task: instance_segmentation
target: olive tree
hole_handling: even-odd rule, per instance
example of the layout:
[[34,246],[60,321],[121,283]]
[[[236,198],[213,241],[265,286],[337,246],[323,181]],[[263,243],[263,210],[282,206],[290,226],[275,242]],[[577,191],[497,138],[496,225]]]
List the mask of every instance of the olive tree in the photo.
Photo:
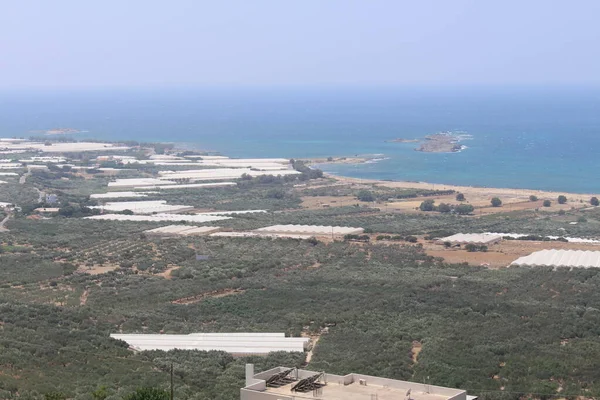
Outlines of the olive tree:
[[558,203],[560,204],[564,204],[568,201],[567,200],[566,196],[562,195],[561,195],[559,196],[558,197]]

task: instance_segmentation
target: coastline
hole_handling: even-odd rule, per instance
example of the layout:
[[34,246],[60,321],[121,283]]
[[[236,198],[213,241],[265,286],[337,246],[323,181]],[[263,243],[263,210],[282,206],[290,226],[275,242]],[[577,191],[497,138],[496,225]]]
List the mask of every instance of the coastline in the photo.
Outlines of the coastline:
[[[568,203],[584,201],[584,204],[588,202],[591,196],[600,197],[600,193],[589,193],[562,191],[520,188],[496,187],[487,187],[460,185],[430,182],[418,181],[384,180],[378,179],[356,178],[324,172],[324,176],[344,183],[353,184],[373,185],[401,189],[421,189],[444,190],[454,190],[461,193],[479,198],[503,197],[512,200],[512,202],[520,202],[529,201],[529,196],[534,195],[541,199],[546,199],[555,200],[558,196],[563,195],[569,199]],[[332,160],[322,159],[305,159],[310,167],[320,164],[363,164],[368,162],[371,158],[356,156],[354,157],[337,157]]]
[[459,193],[463,193],[468,198],[488,201],[493,197],[500,197],[506,204],[522,202],[529,202],[529,196],[533,195],[537,196],[540,200],[549,199],[553,201],[553,207],[558,196],[563,195],[568,198],[568,202],[564,205],[570,208],[572,203],[581,204],[580,201],[588,204],[591,196],[600,197],[600,194],[588,193],[577,193],[561,191],[550,191],[531,189],[523,189],[501,188],[485,187],[465,186],[425,182],[397,181],[370,179],[347,177],[324,172],[324,176],[343,183],[363,185],[372,185],[400,189],[420,189],[443,190],[453,190]]
[[[324,171],[324,176],[349,183],[360,184],[373,184],[392,188],[413,189],[428,189],[453,190],[463,193],[476,193],[480,195],[486,192],[490,197],[499,196],[518,196],[528,200],[530,195],[534,195],[540,198],[555,199],[560,195],[562,195],[586,202],[592,196],[600,197],[600,193],[557,190],[550,190],[526,188],[494,187],[481,186],[459,185],[447,183],[443,183],[420,181],[388,180],[351,177]],[[354,164],[358,165],[367,163],[375,158],[371,158],[364,156],[357,156],[353,157],[337,157],[332,160],[310,158],[304,159],[310,167],[317,167],[323,164]]]

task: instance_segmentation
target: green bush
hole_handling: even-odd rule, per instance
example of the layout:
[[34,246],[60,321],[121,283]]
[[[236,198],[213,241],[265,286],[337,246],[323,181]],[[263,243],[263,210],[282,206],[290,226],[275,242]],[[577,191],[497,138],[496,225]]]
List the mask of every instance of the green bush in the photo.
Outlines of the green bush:
[[419,209],[422,211],[433,211],[435,208],[434,204],[434,200],[429,199],[424,201],[420,204]]
[[442,213],[448,213],[452,211],[452,209],[450,205],[445,203],[440,203],[438,207],[437,208],[438,211]]
[[357,194],[357,199],[364,202],[371,202],[375,201],[375,197],[371,191],[367,190],[360,190]]
[[168,392],[158,388],[149,387],[145,388],[138,388],[135,392],[128,395],[124,397],[124,400],[169,400],[170,397]]
[[559,204],[564,204],[568,201],[567,200],[566,196],[562,195],[559,195],[557,200]]
[[470,204],[461,204],[454,208],[454,210],[455,212],[461,215],[465,215],[470,214],[474,211],[474,207]]

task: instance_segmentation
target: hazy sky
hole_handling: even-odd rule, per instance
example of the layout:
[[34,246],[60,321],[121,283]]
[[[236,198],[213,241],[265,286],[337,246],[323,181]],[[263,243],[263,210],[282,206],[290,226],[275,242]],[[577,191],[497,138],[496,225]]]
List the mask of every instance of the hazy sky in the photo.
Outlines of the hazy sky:
[[269,0],[168,0],[0,0],[0,87],[53,86],[242,85],[321,85],[462,84],[600,84],[600,0],[389,0]]

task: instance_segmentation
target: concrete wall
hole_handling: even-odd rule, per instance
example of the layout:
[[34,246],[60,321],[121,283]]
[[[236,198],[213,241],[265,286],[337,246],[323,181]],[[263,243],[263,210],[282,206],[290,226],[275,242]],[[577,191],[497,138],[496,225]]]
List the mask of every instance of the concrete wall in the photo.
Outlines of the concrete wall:
[[448,400],[466,400],[466,391],[461,390],[418,383],[384,378],[358,374],[351,374],[354,382],[364,378],[368,386],[371,382],[371,384],[383,386],[403,390],[413,389],[414,390],[448,397]]
[[276,367],[269,370],[264,371],[256,374],[254,376],[255,379],[260,379],[265,380],[275,374],[283,371],[289,369],[289,368],[280,367]]

